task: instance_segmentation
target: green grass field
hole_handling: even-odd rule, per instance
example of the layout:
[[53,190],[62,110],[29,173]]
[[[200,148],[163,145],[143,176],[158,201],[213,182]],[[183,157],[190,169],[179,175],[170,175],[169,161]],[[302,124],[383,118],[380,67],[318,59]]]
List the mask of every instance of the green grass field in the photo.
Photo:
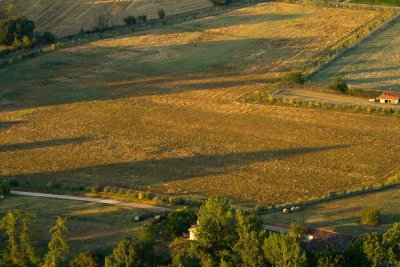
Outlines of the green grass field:
[[[280,212],[269,214],[263,216],[263,221],[268,224],[283,226],[288,227],[291,222],[298,221],[305,223],[309,227],[317,228],[332,231],[349,234],[353,234],[358,235],[363,233],[372,231],[383,232],[389,228],[392,223],[400,221],[400,188],[395,188],[378,192],[370,193],[354,197],[341,199],[307,207],[303,211],[298,213],[284,214]],[[358,223],[361,210],[368,206],[378,206],[382,215],[382,224],[377,227],[372,227],[362,226]]]
[[165,11],[167,16],[197,10],[211,6],[210,0],[128,0],[124,1],[116,0],[99,0],[95,1],[85,0],[36,0],[32,3],[27,4],[26,0],[0,0],[0,8],[10,3],[14,4],[16,13],[24,15],[35,22],[39,31],[49,31],[60,37],[67,35],[79,33],[80,29],[91,30],[96,25],[95,20],[100,15],[109,14],[108,20],[110,25],[121,25],[123,22],[123,18],[129,15],[147,15],[149,19],[154,18],[158,18],[157,11],[162,7]]
[[397,35],[400,29],[400,18],[398,18],[393,22],[384,30],[380,31],[371,38],[369,38],[354,48],[348,51],[324,68],[313,77],[313,81],[320,82],[328,82],[331,77],[338,76],[343,76],[351,87],[370,89],[395,90],[400,92],[400,67],[399,54],[400,40]]
[[123,207],[101,204],[64,200],[31,197],[11,196],[0,202],[0,218],[7,212],[21,209],[30,211],[36,214],[37,218],[33,220],[32,227],[32,239],[37,247],[40,248],[40,253],[45,253],[47,249],[47,244],[50,238],[48,231],[55,223],[57,216],[67,217],[68,234],[68,238],[70,250],[70,257],[75,256],[83,250],[104,252],[108,253],[122,239],[127,236],[135,237],[144,222],[135,222],[133,218],[137,215],[143,215],[145,211],[128,207]]
[[317,52],[340,39],[356,28],[379,15],[378,11],[371,11],[282,3],[265,3],[186,23],[99,41],[54,52],[0,70],[0,177],[5,178],[13,177],[33,183],[53,181],[85,185],[96,184],[119,186],[172,194],[193,194],[228,197],[237,201],[267,203],[292,201],[377,182],[399,170],[400,165],[399,122],[396,118],[340,113],[323,110],[304,110],[282,107],[247,104],[235,101],[240,97],[253,91],[312,59]]

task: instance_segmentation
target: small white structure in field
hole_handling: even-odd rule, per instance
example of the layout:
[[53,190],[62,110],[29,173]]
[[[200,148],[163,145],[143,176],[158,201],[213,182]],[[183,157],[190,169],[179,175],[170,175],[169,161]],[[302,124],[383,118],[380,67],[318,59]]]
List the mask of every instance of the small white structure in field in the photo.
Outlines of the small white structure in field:
[[308,243],[312,241],[314,238],[314,236],[312,235],[308,235],[304,236],[304,242]]
[[285,214],[289,214],[289,212],[290,214],[289,209],[285,208],[281,211]]
[[160,220],[161,216],[162,215],[156,215],[155,218],[156,220]]
[[189,232],[189,240],[196,240],[197,238],[197,234],[199,229],[199,225],[194,225],[188,230]]
[[139,220],[140,222],[140,216],[135,216],[134,219],[134,221],[138,222]]

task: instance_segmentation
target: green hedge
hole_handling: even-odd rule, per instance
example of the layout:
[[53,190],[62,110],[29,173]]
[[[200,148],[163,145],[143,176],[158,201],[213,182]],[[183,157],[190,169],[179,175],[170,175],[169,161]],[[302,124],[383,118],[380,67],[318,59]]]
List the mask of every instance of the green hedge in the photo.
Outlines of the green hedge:
[[396,6],[400,6],[400,0],[352,0],[349,2],[354,3],[368,4],[377,5],[385,5]]

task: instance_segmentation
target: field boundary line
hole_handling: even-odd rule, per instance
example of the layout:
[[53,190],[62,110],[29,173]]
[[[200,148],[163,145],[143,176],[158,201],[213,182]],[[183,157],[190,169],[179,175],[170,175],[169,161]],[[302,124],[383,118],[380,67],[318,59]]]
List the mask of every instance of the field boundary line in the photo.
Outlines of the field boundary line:
[[101,198],[95,198],[76,196],[56,194],[42,193],[35,192],[17,191],[13,190],[9,193],[13,195],[24,196],[39,197],[56,199],[69,200],[76,201],[91,202],[102,204],[106,204],[113,205],[131,207],[135,208],[144,209],[154,212],[167,212],[173,210],[169,208],[144,204],[128,202],[109,199]]

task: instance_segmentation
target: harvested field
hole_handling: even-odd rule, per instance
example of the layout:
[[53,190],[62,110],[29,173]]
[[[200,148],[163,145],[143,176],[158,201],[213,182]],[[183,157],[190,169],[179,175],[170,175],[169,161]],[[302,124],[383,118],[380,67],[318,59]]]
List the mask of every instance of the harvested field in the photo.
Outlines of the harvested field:
[[144,222],[135,222],[133,217],[143,215],[145,211],[128,207],[124,207],[76,201],[39,198],[33,197],[20,197],[13,196],[1,201],[0,210],[0,218],[8,211],[23,210],[27,210],[34,213],[36,217],[32,222],[32,239],[39,248],[41,253],[47,252],[47,244],[50,238],[48,231],[55,223],[58,216],[67,217],[67,225],[69,230],[67,235],[70,248],[70,257],[75,256],[83,251],[102,251],[108,254],[119,241],[127,236],[135,237]]
[[306,62],[318,51],[378,14],[374,11],[327,8],[285,3],[267,3],[237,10],[217,16],[66,49],[5,68],[0,70],[0,95],[15,95],[14,99],[2,98],[0,117],[0,176],[45,183],[49,180],[86,185],[97,183],[174,194],[194,194],[229,197],[234,200],[267,203],[288,201],[372,183],[383,179],[400,168],[399,120],[393,118],[249,104],[237,102],[238,98],[302,63]]
[[95,24],[95,20],[99,15],[103,15],[109,12],[109,23],[115,25],[119,25],[123,23],[123,18],[129,15],[146,15],[150,18],[158,18],[157,12],[160,8],[164,9],[167,15],[178,14],[208,7],[211,5],[209,0],[114,0],[34,0],[35,4],[27,4],[27,0],[0,0],[0,7],[10,3],[15,4],[15,10],[18,14],[22,14],[35,21],[38,30],[43,31],[49,31],[55,34],[59,37],[78,33],[82,27],[85,30],[91,30]]
[[[349,198],[345,198],[307,207],[302,212],[287,214],[283,214],[280,212],[264,215],[263,218],[264,222],[268,224],[277,225],[285,227],[289,226],[291,222],[298,221],[305,223],[309,227],[355,235],[360,235],[366,232],[376,231],[381,233],[386,231],[395,222],[400,221],[400,188],[393,188],[379,192],[369,193],[362,195]],[[381,216],[382,224],[377,227],[371,227],[363,226],[359,224],[361,210],[369,206],[378,206],[381,212]]]
[[338,76],[344,76],[349,85],[353,87],[370,89],[393,90],[400,91],[400,39],[398,35],[400,28],[400,18],[397,19],[391,23],[389,27],[381,31],[364,41],[359,45],[345,53],[315,75],[312,80],[319,82],[328,82],[331,77]]

